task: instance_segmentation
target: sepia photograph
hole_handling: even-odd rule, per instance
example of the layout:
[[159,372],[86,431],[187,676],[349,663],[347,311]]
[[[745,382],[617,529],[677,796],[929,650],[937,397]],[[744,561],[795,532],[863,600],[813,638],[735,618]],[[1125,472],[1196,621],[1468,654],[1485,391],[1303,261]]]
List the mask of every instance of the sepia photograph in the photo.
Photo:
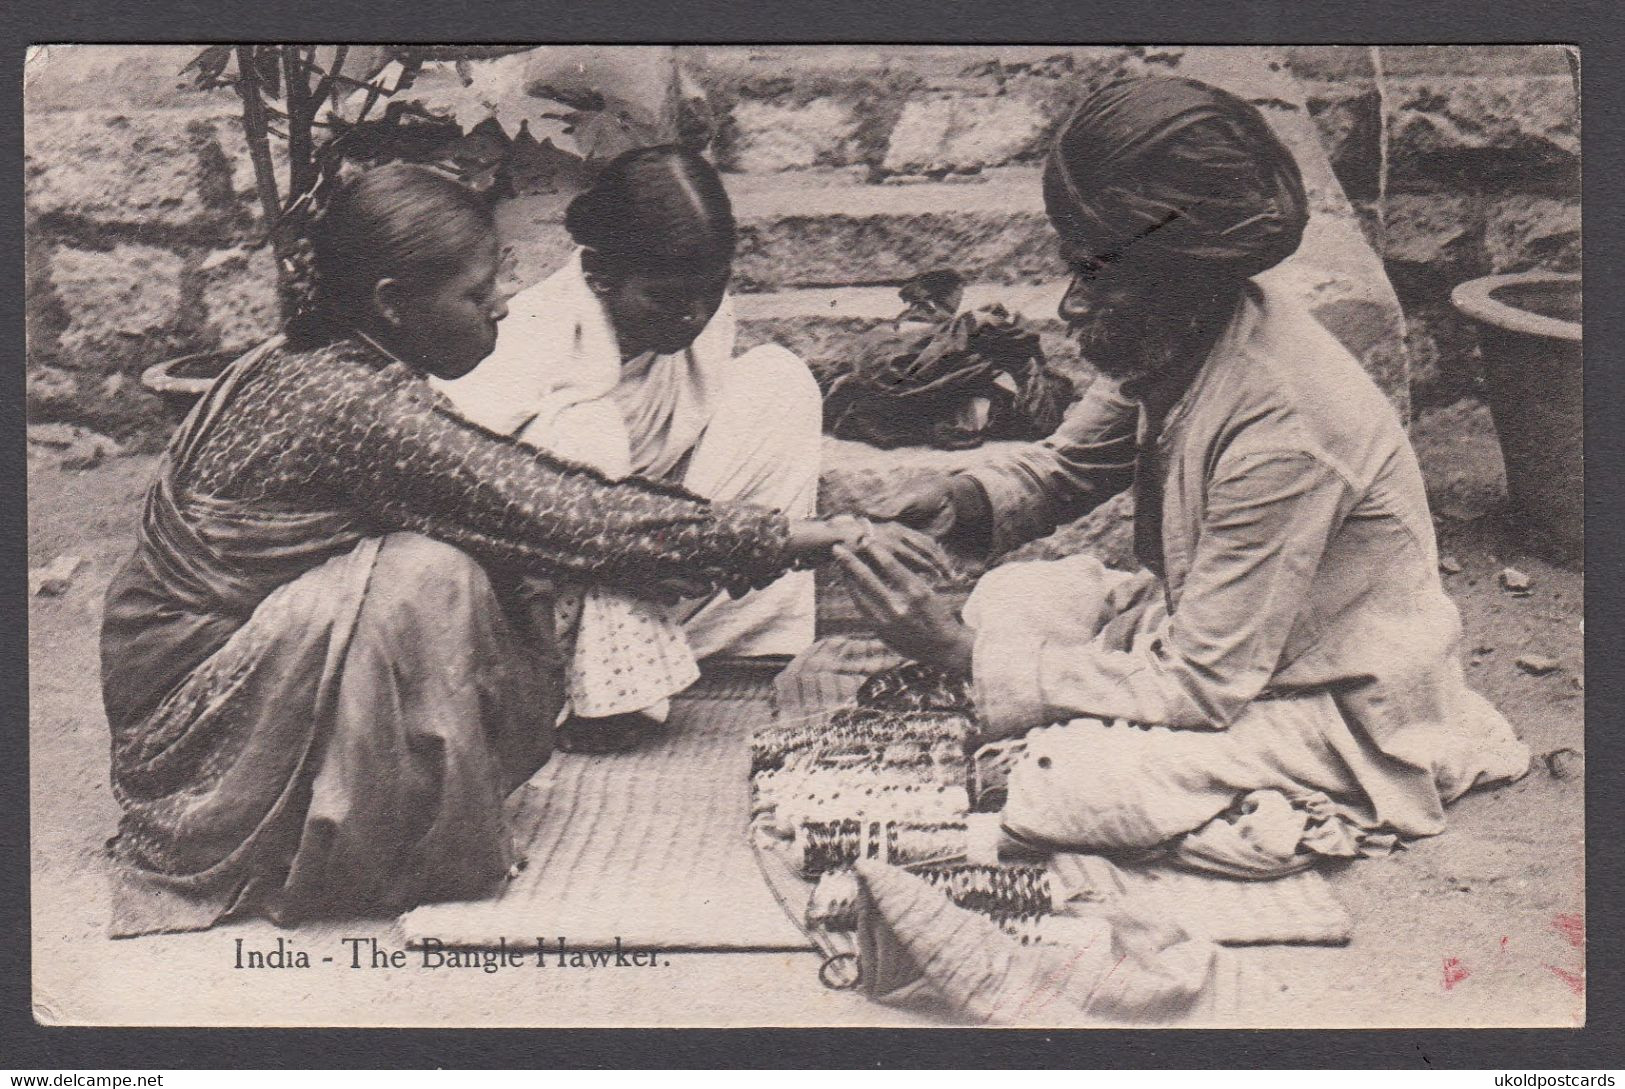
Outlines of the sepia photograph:
[[32,1016],[44,1026],[231,1027],[1581,1028],[1587,1024],[1580,48],[1566,45],[404,45],[34,44],[22,81],[27,449],[29,881]]

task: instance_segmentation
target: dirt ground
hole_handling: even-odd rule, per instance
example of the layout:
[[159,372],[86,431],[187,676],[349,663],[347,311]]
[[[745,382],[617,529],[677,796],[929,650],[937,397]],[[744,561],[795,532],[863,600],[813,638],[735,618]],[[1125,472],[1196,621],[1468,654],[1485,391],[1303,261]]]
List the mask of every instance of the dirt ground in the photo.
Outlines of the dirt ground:
[[[918,1014],[881,1007],[818,986],[813,954],[674,954],[661,972],[464,972],[232,969],[237,940],[264,949],[281,937],[312,956],[346,953],[345,934],[395,941],[388,920],[282,932],[251,922],[204,933],[110,942],[103,844],[117,821],[107,782],[107,741],[98,688],[97,635],[103,591],[131,541],[153,458],[121,458],[84,472],[65,472],[43,453],[29,469],[29,561],[32,568],[68,553],[89,561],[64,596],[30,599],[33,974],[36,1017],[52,1024],[471,1025],[834,1025],[931,1023]],[[1242,1023],[1276,1026],[1578,1025],[1584,1021],[1584,918],[1582,573],[1530,555],[1490,516],[1501,490],[1498,452],[1485,410],[1467,403],[1423,418],[1413,431],[1433,496],[1448,587],[1462,611],[1464,660],[1471,682],[1507,714],[1538,758],[1520,783],[1468,797],[1452,809],[1448,832],[1384,859],[1361,861],[1332,876],[1333,886],[1356,920],[1356,937],[1346,948],[1274,947],[1231,950],[1243,967]],[[1498,573],[1510,565],[1531,576],[1527,597],[1501,587]],[[1516,663],[1522,655],[1556,659],[1556,668],[1536,676]]]

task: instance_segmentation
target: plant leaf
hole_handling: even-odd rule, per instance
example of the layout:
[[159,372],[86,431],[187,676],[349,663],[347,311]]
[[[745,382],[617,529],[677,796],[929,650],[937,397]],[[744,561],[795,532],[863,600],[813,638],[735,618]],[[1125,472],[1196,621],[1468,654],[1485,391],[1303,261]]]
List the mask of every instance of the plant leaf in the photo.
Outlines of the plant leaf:
[[457,123],[465,131],[472,130],[486,120],[494,119],[511,138],[527,124],[534,137],[562,140],[566,134],[558,118],[548,116],[557,109],[557,104],[525,93],[527,54],[514,54],[503,57],[462,62],[470,79],[465,83],[450,62],[430,62],[418,73],[409,90],[396,95],[395,102],[408,101],[428,115]]
[[674,135],[679,77],[675,51],[670,47],[639,47],[609,50],[590,46],[560,46],[534,50],[528,56],[527,89],[532,96],[552,98],[580,112],[614,112],[623,114],[639,125],[647,126],[669,138]]
[[450,144],[449,154],[464,170],[476,166],[496,166],[506,158],[512,141],[504,133],[501,125],[489,117]]
[[254,48],[255,66],[261,85],[262,93],[271,98],[281,98],[281,58],[283,49],[295,47],[283,46],[259,46]]
[[221,77],[233,54],[233,49],[228,45],[207,47],[177,73],[183,75],[196,70],[195,83],[201,90],[220,86],[227,81]]
[[591,173],[582,157],[561,149],[549,138],[538,142],[531,134],[527,124],[522,123],[518,134],[513,141],[506,163],[506,170],[510,189],[516,195],[552,192],[579,192],[590,183]]
[[604,162],[634,148],[660,143],[658,133],[651,126],[640,123],[627,114],[616,109],[573,114],[572,130],[578,150],[588,162]]

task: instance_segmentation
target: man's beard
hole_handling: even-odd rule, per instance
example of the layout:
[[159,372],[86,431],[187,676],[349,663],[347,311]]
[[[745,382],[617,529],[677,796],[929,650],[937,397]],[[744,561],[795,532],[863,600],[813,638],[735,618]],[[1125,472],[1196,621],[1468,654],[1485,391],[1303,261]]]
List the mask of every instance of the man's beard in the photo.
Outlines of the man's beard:
[[1162,307],[1107,310],[1069,325],[1069,333],[1086,361],[1105,376],[1124,386],[1142,385],[1164,375],[1194,369],[1210,349],[1221,334],[1231,309],[1221,300],[1204,301],[1204,305],[1174,309]]
[[1143,311],[1132,314],[1116,310],[1069,325],[1069,333],[1086,361],[1104,376],[1123,384],[1129,384],[1166,372],[1178,362],[1192,335],[1192,321]]

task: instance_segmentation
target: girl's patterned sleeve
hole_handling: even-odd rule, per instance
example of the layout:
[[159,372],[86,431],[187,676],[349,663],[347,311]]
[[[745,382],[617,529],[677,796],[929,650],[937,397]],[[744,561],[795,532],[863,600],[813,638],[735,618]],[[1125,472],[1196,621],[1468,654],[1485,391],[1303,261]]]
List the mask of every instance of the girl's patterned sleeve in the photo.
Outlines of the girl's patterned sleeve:
[[290,385],[287,408],[295,413],[313,465],[326,465],[335,485],[384,525],[421,532],[461,546],[477,556],[539,574],[580,576],[634,590],[650,580],[672,577],[696,578],[738,592],[770,582],[789,567],[787,518],[780,513],[742,504],[713,504],[680,489],[634,479],[614,483],[595,471],[516,444],[458,419],[427,385],[396,362],[379,369],[334,349],[304,357],[320,370]]

